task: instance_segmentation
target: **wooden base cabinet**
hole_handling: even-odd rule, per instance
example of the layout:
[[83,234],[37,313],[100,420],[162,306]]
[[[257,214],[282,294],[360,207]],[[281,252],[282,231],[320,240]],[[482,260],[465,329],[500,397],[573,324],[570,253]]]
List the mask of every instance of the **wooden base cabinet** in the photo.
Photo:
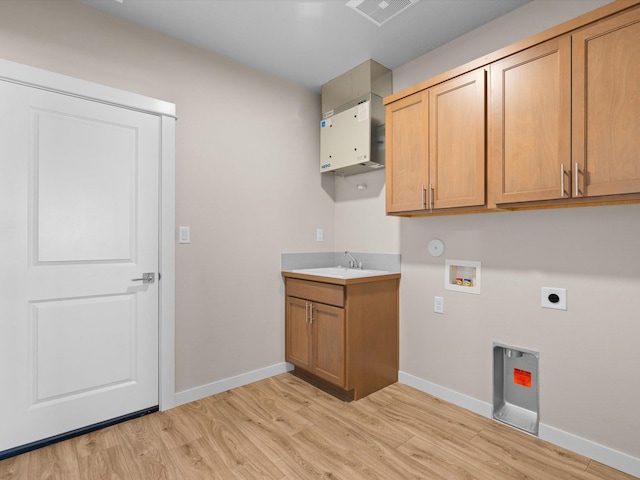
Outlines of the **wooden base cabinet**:
[[377,280],[341,280],[342,284],[304,279],[305,275],[287,276],[289,272],[283,272],[285,279],[285,359],[294,365],[297,372],[315,384],[344,399],[356,400],[397,381],[398,369],[398,289],[399,275],[371,277]]
[[325,380],[340,386],[344,385],[345,371],[345,320],[344,309],[294,297],[287,296],[286,312],[287,324],[287,336],[286,341],[288,361]]

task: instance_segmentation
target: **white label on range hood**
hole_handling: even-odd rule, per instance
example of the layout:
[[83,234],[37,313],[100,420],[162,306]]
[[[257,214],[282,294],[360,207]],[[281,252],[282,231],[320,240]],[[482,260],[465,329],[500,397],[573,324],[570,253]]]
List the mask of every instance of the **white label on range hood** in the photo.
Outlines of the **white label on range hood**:
[[368,101],[362,103],[358,105],[357,116],[357,118],[358,122],[367,121],[369,118],[369,102]]
[[334,115],[334,110],[330,110],[330,111],[323,113],[323,119],[326,119]]

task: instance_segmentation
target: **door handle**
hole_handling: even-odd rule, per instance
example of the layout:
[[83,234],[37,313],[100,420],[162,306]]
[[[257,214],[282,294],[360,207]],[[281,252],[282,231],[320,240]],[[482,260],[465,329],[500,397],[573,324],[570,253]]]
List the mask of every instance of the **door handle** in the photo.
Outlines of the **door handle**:
[[149,273],[144,273],[142,274],[142,278],[136,278],[130,280],[132,281],[141,281],[144,283],[154,283],[155,279],[155,273],[151,272],[147,272]]

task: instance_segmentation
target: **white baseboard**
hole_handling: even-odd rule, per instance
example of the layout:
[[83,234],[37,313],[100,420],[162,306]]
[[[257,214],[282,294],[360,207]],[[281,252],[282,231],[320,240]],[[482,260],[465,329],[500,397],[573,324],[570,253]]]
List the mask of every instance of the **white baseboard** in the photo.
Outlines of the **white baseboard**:
[[491,418],[492,414],[492,405],[480,401],[476,399],[441,386],[406,373],[401,371],[398,376],[399,382],[407,385],[434,396],[459,406],[486,417]]
[[[539,427],[539,438],[548,442],[592,459],[633,476],[640,478],[640,459],[555,428],[541,423]],[[404,372],[400,371],[398,376],[399,382],[459,406],[488,418],[492,418],[492,405]]]
[[539,437],[544,440],[604,464],[633,476],[640,478],[640,459],[593,442],[589,440],[541,423],[539,426]]
[[175,406],[177,406],[201,399],[213,395],[235,388],[239,387],[289,371],[293,369],[292,365],[282,362],[282,363],[249,372],[184,391],[177,392],[175,396]]

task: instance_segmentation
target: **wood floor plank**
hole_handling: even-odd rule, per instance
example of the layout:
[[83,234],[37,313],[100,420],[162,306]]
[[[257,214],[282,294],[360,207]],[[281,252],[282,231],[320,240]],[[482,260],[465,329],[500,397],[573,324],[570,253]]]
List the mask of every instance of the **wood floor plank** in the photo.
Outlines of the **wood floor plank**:
[[421,436],[416,436],[398,448],[398,452],[411,457],[422,464],[448,479],[464,479],[473,478],[479,480],[528,479],[527,475],[501,462],[479,450],[475,449],[466,442],[457,443],[448,439],[433,439]]
[[599,478],[587,470],[589,459],[564,449],[552,445],[537,438],[502,425],[492,425],[480,432],[470,443],[474,446],[490,453],[498,461],[502,462],[522,471],[526,471],[529,479],[546,480],[550,478],[561,480],[595,480]]
[[229,398],[215,405],[222,415],[234,419],[239,429],[243,431],[248,438],[259,447],[272,462],[282,471],[286,478],[305,479],[338,478],[336,472],[326,468],[326,463],[322,458],[318,458],[317,453],[307,445],[297,440],[295,436],[287,435],[276,425],[265,421],[254,413],[239,410],[237,405]]
[[131,474],[131,479],[146,479],[169,480],[181,478],[177,466],[169,455],[169,451],[163,449],[146,451],[144,455],[140,456],[136,456],[132,450],[128,450],[123,447],[121,455],[118,459],[126,464],[127,468]]
[[632,477],[630,477],[624,473],[595,461],[591,460],[587,468],[587,472],[595,476],[595,478],[611,480],[627,480]]
[[250,480],[255,479],[280,479],[284,475],[255,444],[250,441],[238,427],[234,418],[221,417],[216,419],[208,419],[204,422],[206,429],[205,439],[223,460],[237,478]]
[[401,427],[401,426],[387,420],[376,414],[372,414],[367,407],[361,407],[358,400],[358,402],[343,404],[336,408],[331,407],[318,403],[310,405],[307,410],[316,414],[315,422],[318,423],[334,424],[336,429],[343,430],[347,429],[352,434],[357,434],[360,432],[366,432],[372,441],[383,443],[387,448],[395,449],[414,435]]
[[333,474],[345,479],[360,478],[366,478],[372,480],[382,480],[388,478],[388,473],[373,466],[343,442],[336,443],[333,435],[330,434],[325,427],[316,425],[311,429],[302,431],[296,434],[295,438],[311,452],[314,458],[314,463]]
[[119,445],[97,451],[94,453],[80,457],[79,462],[80,478],[100,480],[131,480],[133,479],[123,458],[123,453]]
[[237,426],[255,445],[259,446],[264,454],[274,463],[282,459],[285,452],[284,458],[291,456],[289,454],[293,448],[290,435],[285,434],[278,426],[269,422],[265,422],[261,417],[252,412],[247,412],[242,409],[235,403],[228,399],[215,405],[221,417],[233,418]]
[[344,475],[348,478],[359,478],[368,479],[381,478],[385,479],[396,478],[425,478],[433,479],[444,478],[437,475],[432,470],[423,467],[409,457],[399,456],[394,447],[390,446],[383,440],[364,430],[360,430],[337,417],[328,422],[326,417],[320,417],[313,427],[297,435],[304,445],[313,445],[316,451],[326,451],[330,460],[339,460],[339,463],[333,463],[335,471]]
[[161,441],[164,448],[168,450],[185,444],[202,437],[202,433],[198,429],[191,420],[191,415],[187,412],[188,408],[181,406],[165,412],[157,412],[150,415],[146,422],[157,438]]
[[73,439],[0,461],[0,480],[79,479],[183,480],[200,479],[240,480],[268,479],[273,480],[397,480],[414,479],[437,480],[631,480],[635,478],[490,419],[483,417],[404,385],[396,383],[361,400],[345,403],[290,374],[284,374],[180,406],[165,412],[158,412]]
[[111,426],[88,433],[74,438],[72,442],[75,448],[78,458],[82,458],[119,445],[120,441],[116,432],[116,426]]
[[277,377],[272,377],[251,385],[259,386],[268,395],[278,398],[284,407],[291,411],[296,411],[301,409],[313,402],[313,399],[307,395],[302,394],[289,388],[283,388],[282,383],[277,380]]
[[[265,453],[283,473],[286,478],[304,479],[311,478],[315,479],[326,478],[337,479],[341,477],[325,458],[313,447],[297,440],[296,436],[285,433],[285,429],[271,420],[272,416],[259,409],[253,408],[246,408],[246,403],[238,400],[237,396],[229,396],[224,401],[218,402],[215,406],[224,418],[233,418],[237,426],[257,445],[262,449]],[[307,390],[306,394],[296,396],[303,403],[294,411],[301,412],[301,407],[314,403],[307,393],[314,393],[307,384],[302,384],[302,390]],[[339,400],[333,405],[342,405]],[[280,395],[284,391],[280,390],[276,395]],[[305,421],[305,425],[311,425],[309,421]],[[327,400],[333,404],[333,398]],[[294,378],[294,383],[300,380]]]
[[119,424],[115,426],[115,432],[119,438],[119,442],[126,451],[130,451],[136,457],[152,456],[151,457],[157,456],[159,452],[164,450],[163,443],[155,432],[152,418],[152,414],[145,417],[138,418]]
[[66,480],[78,478],[79,473],[78,466],[78,462],[73,439],[56,443],[27,453],[29,466],[28,469],[28,478],[36,480],[42,479],[55,480],[59,479]]
[[122,457],[133,479],[151,478],[158,479],[170,479],[174,469],[173,465],[167,464],[167,450],[157,432],[154,418],[150,415],[116,425],[115,430],[118,436],[122,450]]
[[0,461],[0,480],[5,480],[23,478],[27,478],[29,465],[28,464],[28,454],[23,454]]
[[241,394],[228,397],[226,401],[236,405],[243,411],[253,413],[256,417],[260,418],[264,421],[278,426],[285,434],[293,435],[312,424],[297,412],[301,409],[294,410],[287,408],[286,402],[278,398],[268,394],[269,393],[254,384],[245,387]]
[[414,389],[405,385],[397,383],[392,385],[387,389],[387,393],[393,398],[392,404],[385,409],[379,410],[379,414],[392,412],[396,414],[401,413],[418,418],[429,428],[440,432],[444,437],[452,435],[468,439],[472,438],[491,421],[486,418]]
[[201,438],[167,451],[173,465],[175,465],[177,471],[172,478],[197,479],[207,480],[211,479],[228,480],[237,478],[219,456],[215,455],[207,441]]

